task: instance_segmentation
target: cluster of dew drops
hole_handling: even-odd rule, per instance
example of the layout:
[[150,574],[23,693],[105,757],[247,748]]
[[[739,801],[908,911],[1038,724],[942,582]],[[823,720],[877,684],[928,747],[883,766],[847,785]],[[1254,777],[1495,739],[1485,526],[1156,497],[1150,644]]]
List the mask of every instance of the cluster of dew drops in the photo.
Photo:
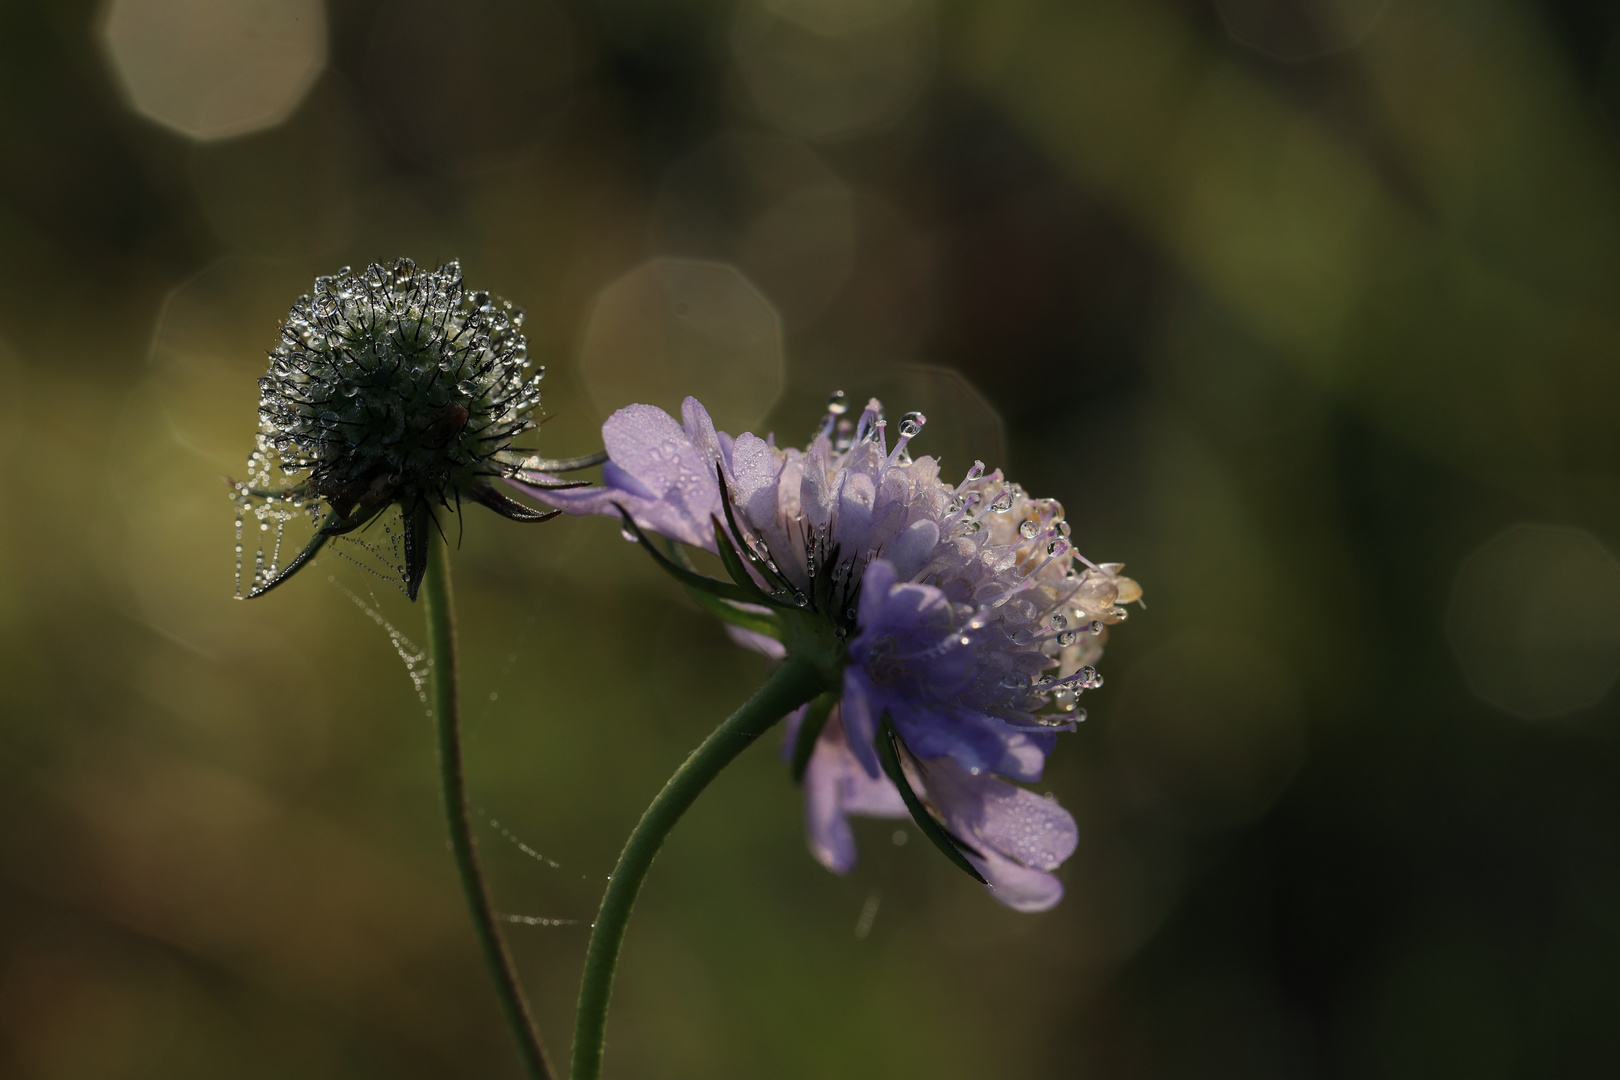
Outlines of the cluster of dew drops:
[[[509,435],[528,427],[527,416],[539,403],[544,367],[529,368],[523,309],[482,290],[464,292],[460,264],[453,260],[433,270],[422,270],[409,258],[400,258],[390,267],[373,263],[358,275],[348,267],[316,279],[314,295],[299,297],[282,328],[282,340],[271,354],[271,372],[261,383],[260,414],[272,445],[284,454],[291,453],[296,467],[314,465],[318,446],[341,428],[341,415],[323,404],[361,393],[352,376],[364,374],[385,355],[419,354],[428,346],[438,351],[437,371],[455,377],[474,414],[473,428],[494,427]],[[316,415],[298,398],[314,393],[318,382],[326,397],[315,394]],[[376,351],[350,349],[352,342],[369,340]],[[283,400],[284,387],[304,387],[291,399]]]
[[[825,419],[816,434],[828,434],[835,452],[842,453],[849,451],[859,439],[873,439],[886,427],[886,421],[880,416],[872,428],[860,432],[848,415],[850,404],[845,390],[835,390],[827,399]],[[898,465],[909,465],[913,462],[905,445],[920,433],[926,422],[925,414],[917,411],[904,413],[897,430],[900,439],[896,449]]]
[[247,571],[249,592],[263,587],[279,573],[286,529],[293,522],[306,517],[312,529],[320,524],[322,513],[318,503],[301,497],[291,478],[282,473],[277,463],[278,457],[261,433],[247,462],[248,476],[247,482],[232,482],[228,493],[235,507],[234,528],[235,592],[238,599],[244,596],[245,553],[251,529],[254,552],[251,571]]
[[[951,506],[957,530],[971,536],[983,529],[986,514],[1008,514],[1022,501],[1026,516],[1018,527],[1019,547],[1028,546],[1028,558],[1036,560],[1080,559],[1085,569],[1066,568],[1061,584],[1064,593],[1038,630],[1019,625],[1005,631],[1014,647],[1036,647],[1065,667],[1076,666],[1070,675],[1043,674],[1031,684],[1029,677],[1013,671],[1002,679],[1001,688],[1015,693],[1036,695],[1040,710],[1031,714],[1040,727],[1063,727],[1086,720],[1086,711],[1077,704],[1082,692],[1102,687],[1104,678],[1089,661],[1099,657],[1105,624],[1125,621],[1129,612],[1120,604],[1119,563],[1095,565],[1077,554],[1070,540],[1071,528],[1057,499],[1030,499],[1020,485],[1007,483],[984,505],[988,492],[981,490],[986,468],[977,461],[954,493]],[[880,417],[875,428],[858,429],[848,417],[849,401],[844,391],[830,394],[822,432],[831,432],[834,451],[847,452],[859,439],[876,437],[884,422]],[[911,464],[905,445],[920,432],[927,419],[921,412],[907,412],[899,424],[898,464]],[[968,631],[985,629],[995,618],[981,611],[968,620]],[[1044,563],[1032,564],[1029,574],[1032,579]],[[964,635],[963,645],[973,639]]]

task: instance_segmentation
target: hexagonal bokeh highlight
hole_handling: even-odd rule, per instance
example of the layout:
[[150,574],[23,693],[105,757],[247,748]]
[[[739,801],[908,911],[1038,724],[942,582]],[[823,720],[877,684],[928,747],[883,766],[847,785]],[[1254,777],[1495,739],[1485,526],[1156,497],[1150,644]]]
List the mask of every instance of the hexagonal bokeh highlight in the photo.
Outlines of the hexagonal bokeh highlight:
[[678,417],[682,400],[690,394],[704,403],[719,428],[735,432],[756,428],[782,390],[784,357],[780,319],[771,304],[738,269],[725,263],[663,257],[649,261],[605,288],[596,299],[587,324],[579,360],[579,373],[594,404],[604,415],[633,402],[653,404]]
[[856,233],[854,201],[850,188],[809,148],[789,138],[730,132],[710,141],[671,167],[661,181],[651,237],[655,251],[735,263],[772,299],[789,331],[812,325],[847,283],[855,263]]
[[1527,720],[1554,717],[1597,704],[1620,674],[1620,561],[1589,533],[1568,527],[1518,523],[1469,554],[1460,564],[1444,625],[1460,668],[1472,690],[1482,700]]
[[886,126],[900,120],[927,84],[934,58],[933,8],[929,0],[881,0],[863,5],[849,0],[751,0],[740,5],[731,33],[732,55],[760,114],[789,131],[813,139],[835,138]]
[[294,111],[323,69],[327,59],[326,15],[322,0],[109,0],[100,19],[100,36],[115,73],[135,111],[190,138],[207,142],[275,127]]
[[1280,61],[1294,63],[1328,55],[1354,47],[1371,33],[1388,6],[1390,0],[1215,0],[1217,8],[1231,38],[1239,44]]

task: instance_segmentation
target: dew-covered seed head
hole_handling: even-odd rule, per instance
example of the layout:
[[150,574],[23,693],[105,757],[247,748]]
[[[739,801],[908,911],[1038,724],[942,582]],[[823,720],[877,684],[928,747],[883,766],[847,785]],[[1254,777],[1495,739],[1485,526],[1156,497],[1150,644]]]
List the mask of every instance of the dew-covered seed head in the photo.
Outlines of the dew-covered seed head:
[[[426,271],[403,257],[388,266],[378,264],[317,278],[312,293],[298,298],[285,320],[260,387],[260,430],[249,466],[252,483],[232,485],[239,507],[284,524],[290,506],[325,515],[308,547],[282,567],[278,547],[254,569],[251,597],[260,595],[284,581],[311,558],[326,538],[354,531],[397,502],[404,517],[402,583],[413,600],[423,575],[436,508],[458,510],[465,498],[515,520],[537,522],[553,515],[523,505],[490,487],[490,478],[513,475],[520,460],[511,441],[535,425],[530,415],[540,402],[541,369],[530,369],[521,310],[487,292],[465,290],[457,261]],[[269,479],[283,476],[291,486],[277,487]]]
[[485,293],[464,290],[459,264],[453,261],[431,271],[418,269],[410,259],[399,259],[390,268],[376,263],[357,275],[347,268],[316,280],[314,294],[299,297],[288,316],[260,387],[260,429],[287,473],[310,469],[309,488],[346,517],[355,506],[399,499],[444,504],[487,474],[514,437],[533,426],[530,414],[540,401],[540,375],[530,373],[520,310]]

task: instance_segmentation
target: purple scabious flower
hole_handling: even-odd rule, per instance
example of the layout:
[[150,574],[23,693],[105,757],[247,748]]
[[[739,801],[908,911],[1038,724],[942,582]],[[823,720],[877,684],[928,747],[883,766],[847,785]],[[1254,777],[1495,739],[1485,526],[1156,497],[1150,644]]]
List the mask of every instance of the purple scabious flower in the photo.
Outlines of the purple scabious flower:
[[[907,452],[926,418],[906,413],[891,449],[880,403],[873,399],[853,423],[839,393],[807,449],[778,448],[771,439],[717,432],[701,403],[686,398],[681,423],[655,407],[632,404],[604,424],[604,486],[579,490],[548,489],[552,477],[531,469],[514,482],[520,489],[571,514],[614,514],[748,644],[772,656],[801,655],[814,659],[832,690],[789,716],[788,751],[804,787],[810,848],[821,863],[842,874],[857,861],[848,816],[913,817],[927,837],[1010,908],[1036,912],[1057,904],[1063,889],[1053,872],[1076,848],[1076,823],[1058,804],[1008,781],[1037,781],[1058,734],[1085,718],[1077,698],[1103,682],[1095,670],[1107,625],[1122,621],[1142,590],[1114,564],[1093,564],[1077,556],[1060,503],[1033,497],[977,462],[955,486],[942,480],[935,459]],[[703,579],[646,543],[647,532],[718,554],[734,579],[701,593]]]

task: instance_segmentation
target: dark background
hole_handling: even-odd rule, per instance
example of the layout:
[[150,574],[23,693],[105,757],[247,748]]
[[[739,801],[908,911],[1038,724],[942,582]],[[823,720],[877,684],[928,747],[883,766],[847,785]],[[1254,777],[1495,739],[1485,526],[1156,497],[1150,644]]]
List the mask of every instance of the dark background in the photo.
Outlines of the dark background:
[[[1620,1074],[1620,759],[1611,683],[1620,667],[1620,424],[1620,8],[1593,0],[986,0],[348,2],[258,3],[5,4],[0,25],[0,1076],[23,1078],[516,1076],[516,1066],[464,918],[439,819],[430,727],[381,620],[420,641],[420,612],[337,551],[265,601],[235,602],[228,489],[253,441],[257,377],[291,299],[343,263],[461,258],[468,280],[527,307],[533,355],[549,366],[544,453],[586,453],[612,407],[700,393],[724,426],[804,438],[832,388],[931,416],[919,443],[958,475],[979,455],[1066,506],[1085,554],[1128,563],[1148,602],[1113,634],[1087,725],[1061,741],[1044,781],[1080,821],[1064,904],[1038,917],[1005,911],[894,822],[863,823],[861,867],[836,879],[803,850],[797,795],[768,746],[742,757],[690,813],[659,860],[632,924],[609,1030],[610,1077],[1608,1077]],[[457,564],[466,670],[470,781],[499,906],[564,926],[511,926],[512,942],[554,1055],[564,1057],[588,922],[621,841],[664,777],[764,671],[599,519],[525,527],[470,514]]]

